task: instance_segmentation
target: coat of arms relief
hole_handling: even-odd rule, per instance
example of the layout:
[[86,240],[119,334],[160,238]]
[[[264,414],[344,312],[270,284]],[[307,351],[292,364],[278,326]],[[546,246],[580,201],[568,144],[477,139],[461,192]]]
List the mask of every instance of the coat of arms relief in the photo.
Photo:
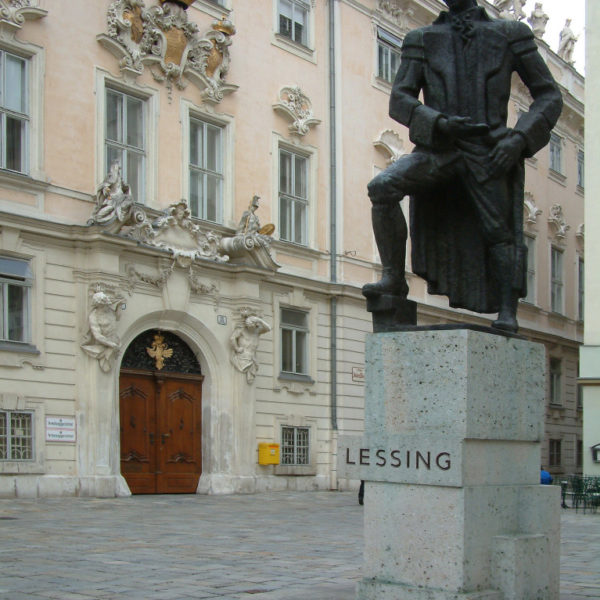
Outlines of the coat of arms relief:
[[213,22],[210,30],[201,35],[197,25],[189,20],[186,9],[194,0],[157,0],[157,4],[148,8],[144,0],[115,0],[110,4],[107,14],[107,33],[98,36],[97,40],[119,60],[121,71],[134,77],[140,76],[147,67],[157,81],[164,82],[170,93],[174,85],[177,89],[184,89],[189,81],[200,89],[204,100],[219,103],[226,94],[236,91],[238,86],[226,83],[226,76],[229,69],[230,57],[229,49],[235,30],[234,25],[224,17],[220,20]]

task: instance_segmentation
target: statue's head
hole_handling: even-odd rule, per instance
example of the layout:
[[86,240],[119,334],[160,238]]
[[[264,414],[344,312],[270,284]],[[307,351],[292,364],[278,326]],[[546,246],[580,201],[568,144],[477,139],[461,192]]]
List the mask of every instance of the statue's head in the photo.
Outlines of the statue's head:
[[477,5],[476,0],[443,0],[450,10],[456,12],[468,9],[473,7]]
[[111,300],[103,291],[99,291],[93,294],[92,301],[92,306],[111,305]]

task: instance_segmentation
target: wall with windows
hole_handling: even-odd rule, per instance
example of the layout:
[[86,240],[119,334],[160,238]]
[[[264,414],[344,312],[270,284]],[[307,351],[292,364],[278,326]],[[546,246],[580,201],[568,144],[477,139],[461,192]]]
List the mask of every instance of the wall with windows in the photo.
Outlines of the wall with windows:
[[[88,331],[92,289],[98,284],[123,295],[127,305],[117,329],[124,346],[144,329],[162,327],[182,334],[197,353],[205,374],[204,476],[199,491],[214,493],[268,489],[327,489],[350,482],[338,482],[335,471],[337,434],[362,432],[364,401],[364,341],[372,326],[359,288],[380,276],[380,263],[372,232],[366,184],[378,172],[412,148],[406,129],[388,116],[389,96],[403,38],[409,30],[432,21],[443,3],[414,0],[402,11],[381,0],[340,0],[334,3],[335,78],[329,60],[329,3],[311,0],[266,0],[266,10],[244,0],[196,0],[185,13],[202,33],[224,15],[235,22],[226,81],[236,88],[218,101],[205,100],[198,85],[169,86],[158,68],[146,65],[140,75],[120,68],[120,59],[101,38],[106,34],[112,1],[39,0],[21,24],[5,30],[0,42],[0,450],[0,495],[115,494],[128,492],[119,472],[118,361],[108,374],[80,348]],[[547,410],[543,463],[555,474],[581,471],[583,402],[577,392],[578,350],[583,331],[584,227],[583,78],[540,41],[540,50],[561,85],[566,106],[550,146],[526,161],[525,233],[528,250],[528,294],[518,308],[522,333],[547,347]],[[95,206],[97,192],[116,158],[137,202],[146,206],[152,218],[183,197],[189,204],[194,222],[204,230],[231,236],[254,194],[261,196],[257,214],[262,224],[275,224],[271,253],[282,268],[273,271],[246,264],[195,260],[190,271],[174,265],[168,254],[85,225]],[[251,385],[231,364],[230,334],[248,305],[272,326],[261,338],[256,355],[258,371]],[[411,298],[419,303],[419,324],[469,321],[487,326],[491,317],[451,310],[445,298],[428,295],[423,281],[408,272]],[[46,440],[46,421],[55,417],[75,419],[75,442]],[[280,442],[283,454],[280,466],[258,466],[257,443]],[[528,93],[515,78],[509,109],[509,125],[529,106]],[[336,395],[332,396],[331,297],[337,298]],[[337,248],[331,248],[331,203],[337,207]],[[331,126],[336,131],[337,165],[330,165]],[[335,124],[330,121],[330,82],[336,91]],[[338,282],[330,282],[331,254],[335,249]],[[335,168],[337,195],[332,199],[331,168]]]

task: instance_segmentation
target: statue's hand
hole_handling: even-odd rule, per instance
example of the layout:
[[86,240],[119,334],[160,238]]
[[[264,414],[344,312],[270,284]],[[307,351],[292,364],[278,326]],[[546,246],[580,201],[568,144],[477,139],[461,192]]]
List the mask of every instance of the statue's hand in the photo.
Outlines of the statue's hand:
[[464,117],[452,116],[450,117],[443,117],[438,120],[437,127],[442,134],[452,139],[467,139],[471,137],[475,137],[485,135],[489,132],[489,125],[482,123],[476,124],[471,121],[470,117]]
[[516,133],[512,133],[499,141],[489,156],[490,162],[490,178],[496,178],[503,175],[511,169],[520,158],[525,147],[525,139],[520,135]]

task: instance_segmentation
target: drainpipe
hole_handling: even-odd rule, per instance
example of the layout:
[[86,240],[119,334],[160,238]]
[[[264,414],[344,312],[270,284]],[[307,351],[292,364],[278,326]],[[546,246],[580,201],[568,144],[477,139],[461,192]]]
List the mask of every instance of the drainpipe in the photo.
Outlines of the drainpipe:
[[[337,284],[337,135],[336,120],[337,116],[336,109],[336,47],[335,43],[336,29],[335,13],[337,0],[329,0],[329,91],[330,105],[329,109],[330,133],[330,283]],[[330,392],[331,400],[331,426],[334,433],[338,431],[337,416],[337,297],[334,293],[330,300],[330,356],[331,388]]]

